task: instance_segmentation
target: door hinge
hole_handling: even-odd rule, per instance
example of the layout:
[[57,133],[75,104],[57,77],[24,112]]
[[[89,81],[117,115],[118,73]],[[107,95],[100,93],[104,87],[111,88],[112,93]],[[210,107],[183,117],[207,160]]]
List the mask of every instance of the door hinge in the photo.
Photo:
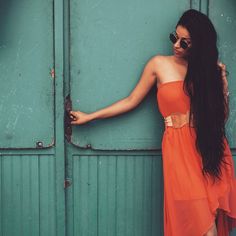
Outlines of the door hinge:
[[68,178],[67,177],[64,181],[64,188],[67,188],[72,185],[72,180]]

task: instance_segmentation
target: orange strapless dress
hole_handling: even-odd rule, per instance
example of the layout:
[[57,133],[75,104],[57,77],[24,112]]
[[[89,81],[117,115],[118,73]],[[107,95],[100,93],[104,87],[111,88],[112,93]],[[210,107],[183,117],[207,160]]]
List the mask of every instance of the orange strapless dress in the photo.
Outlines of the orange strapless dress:
[[[218,236],[228,236],[230,231],[236,226],[236,180],[234,170],[234,164],[230,148],[226,140],[226,147],[224,155],[226,160],[231,165],[227,165],[222,170],[222,181],[214,183],[210,177],[206,180],[202,174],[202,166],[201,157],[197,151],[195,145],[195,135],[194,128],[186,124],[180,128],[176,128],[169,126],[165,128],[162,143],[162,153],[164,181],[164,236],[202,236],[212,227],[217,213],[217,224]],[[185,114],[190,108],[190,102],[189,97],[183,92],[183,81],[171,81],[160,85],[157,91],[157,100],[159,109],[163,117],[167,117],[172,113],[180,112]]]

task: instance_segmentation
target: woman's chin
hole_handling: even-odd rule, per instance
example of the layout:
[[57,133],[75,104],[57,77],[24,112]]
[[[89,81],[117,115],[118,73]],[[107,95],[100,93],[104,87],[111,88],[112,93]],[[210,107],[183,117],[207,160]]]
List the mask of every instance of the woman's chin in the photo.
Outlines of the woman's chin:
[[183,58],[183,55],[178,53],[175,53],[174,51],[174,56],[178,58]]
[[174,52],[173,55],[177,60],[179,60],[184,61],[182,60],[186,61],[188,59],[184,56],[186,55],[180,54],[178,54]]

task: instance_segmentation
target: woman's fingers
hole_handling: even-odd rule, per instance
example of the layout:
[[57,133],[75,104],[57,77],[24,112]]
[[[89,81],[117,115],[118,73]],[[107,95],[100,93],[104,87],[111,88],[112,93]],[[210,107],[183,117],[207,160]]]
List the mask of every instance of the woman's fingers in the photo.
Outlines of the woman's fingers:
[[75,120],[79,118],[77,112],[71,111],[70,112],[70,118],[74,120]]
[[70,111],[70,114],[75,116],[76,114],[76,112],[72,111]]
[[218,65],[221,67],[225,67],[225,64],[221,63],[223,62],[218,62]]
[[218,62],[218,65],[221,69],[221,75],[224,82],[225,83],[227,84],[227,77],[226,79],[227,76],[226,65],[221,62]]
[[218,65],[223,69],[227,68],[226,67],[226,65],[221,62],[218,62]]
[[226,65],[221,62],[218,63],[218,64],[222,70],[226,70]]
[[74,125],[79,125],[84,124],[90,121],[88,114],[80,111],[70,111],[69,113],[71,120],[71,124]]
[[228,83],[227,78],[226,65],[221,62],[219,62],[218,65],[219,65],[221,69],[221,73],[223,82],[224,89],[224,93],[227,94],[228,97]]

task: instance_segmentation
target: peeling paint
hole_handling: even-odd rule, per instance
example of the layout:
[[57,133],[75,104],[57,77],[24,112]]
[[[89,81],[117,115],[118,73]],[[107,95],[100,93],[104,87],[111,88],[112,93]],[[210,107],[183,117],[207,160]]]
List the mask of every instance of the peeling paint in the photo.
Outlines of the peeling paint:
[[55,71],[53,67],[50,72],[52,78],[54,79],[55,77]]

